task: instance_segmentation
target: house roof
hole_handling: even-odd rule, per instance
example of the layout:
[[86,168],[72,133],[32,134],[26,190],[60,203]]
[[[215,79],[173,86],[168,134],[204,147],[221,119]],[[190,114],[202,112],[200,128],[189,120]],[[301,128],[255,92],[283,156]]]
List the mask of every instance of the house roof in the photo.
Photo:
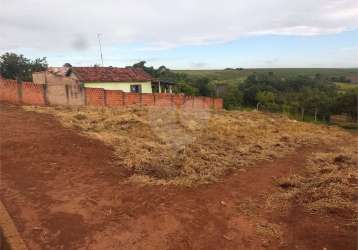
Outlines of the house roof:
[[147,81],[151,81],[152,77],[142,69],[138,68],[128,68],[106,67],[72,67],[72,71],[78,78],[82,82],[126,82]]

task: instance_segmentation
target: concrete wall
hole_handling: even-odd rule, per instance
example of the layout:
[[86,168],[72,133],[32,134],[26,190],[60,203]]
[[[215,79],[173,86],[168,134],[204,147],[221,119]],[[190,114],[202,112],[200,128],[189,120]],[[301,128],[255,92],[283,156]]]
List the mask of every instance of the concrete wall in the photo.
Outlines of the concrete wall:
[[85,96],[83,87],[77,79],[73,77],[68,77],[56,75],[52,73],[46,72],[38,72],[33,74],[33,79],[35,84],[46,84],[47,86],[46,98],[49,103],[55,105],[84,105],[85,101]]
[[84,83],[84,87],[89,88],[102,88],[106,90],[119,90],[125,92],[131,92],[130,89],[130,85],[141,85],[142,91],[142,93],[152,93],[152,87],[151,82],[120,82],[108,83],[102,82],[104,83]]

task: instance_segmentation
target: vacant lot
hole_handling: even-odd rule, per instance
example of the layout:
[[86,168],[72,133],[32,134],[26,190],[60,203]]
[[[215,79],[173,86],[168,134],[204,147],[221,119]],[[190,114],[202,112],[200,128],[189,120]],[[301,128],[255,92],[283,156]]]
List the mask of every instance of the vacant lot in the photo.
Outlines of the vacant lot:
[[219,181],[221,177],[238,169],[252,165],[261,160],[273,160],[305,145],[332,144],[338,140],[342,141],[347,138],[347,134],[338,129],[293,121],[281,115],[266,114],[255,112],[214,112],[206,110],[177,110],[169,108],[143,108],[120,109],[81,107],[26,107],[25,110],[51,114],[57,117],[65,127],[77,129],[84,135],[88,137],[98,139],[113,147],[116,157],[116,163],[123,169],[127,170],[132,180],[164,184],[173,184],[189,186]]
[[[357,182],[355,137],[338,129],[296,122],[283,117],[250,112],[189,112],[140,109],[122,110],[79,108],[49,108],[21,107],[1,104],[1,163],[2,168],[0,196],[30,249],[278,249],[356,249],[353,189]],[[325,195],[321,185],[329,185],[329,192]]]

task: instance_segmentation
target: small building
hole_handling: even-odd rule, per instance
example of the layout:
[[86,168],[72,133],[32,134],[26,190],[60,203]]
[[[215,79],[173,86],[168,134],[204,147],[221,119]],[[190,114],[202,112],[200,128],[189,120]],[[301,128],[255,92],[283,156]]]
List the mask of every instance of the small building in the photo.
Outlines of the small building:
[[47,71],[43,72],[34,73],[33,76],[34,83],[43,84],[45,83],[49,85],[56,84],[70,84],[79,83],[86,88],[102,88],[108,90],[120,90],[124,92],[149,93],[152,93],[152,84],[151,86],[152,77],[142,69],[136,68],[99,67],[50,67]]
[[62,85],[67,85],[71,93],[76,92],[79,88],[79,86],[87,88],[102,88],[106,90],[120,90],[124,92],[141,93],[172,93],[174,84],[170,82],[155,80],[141,68],[135,68],[129,67],[125,68],[111,67],[51,67],[46,71],[33,73],[33,81],[37,84],[48,84],[49,86]]
[[102,88],[108,90],[120,90],[124,92],[141,93],[152,93],[152,77],[142,69],[138,68],[128,68],[106,67],[72,67],[72,73],[79,81],[83,83],[85,88]]

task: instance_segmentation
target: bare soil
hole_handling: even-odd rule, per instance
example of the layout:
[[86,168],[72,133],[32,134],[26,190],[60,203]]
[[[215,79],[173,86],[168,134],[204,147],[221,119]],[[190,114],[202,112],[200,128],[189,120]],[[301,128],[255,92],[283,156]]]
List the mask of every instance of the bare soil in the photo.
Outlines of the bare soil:
[[345,221],[337,215],[326,217],[306,213],[300,205],[290,204],[287,211],[272,209],[267,205],[267,198],[279,189],[272,180],[301,172],[306,160],[313,152],[327,151],[323,145],[312,147],[306,146],[282,158],[271,161],[263,161],[253,166],[239,170],[224,177],[222,182],[192,187],[184,187],[169,185],[142,185],[126,182],[127,173],[116,164],[113,148],[106,146],[103,142],[80,135],[76,130],[65,128],[51,115],[25,111],[17,106],[1,104],[0,129],[1,149],[0,155],[1,165],[1,176],[0,197],[7,208],[29,249],[325,249],[357,249],[355,228],[345,226]]

